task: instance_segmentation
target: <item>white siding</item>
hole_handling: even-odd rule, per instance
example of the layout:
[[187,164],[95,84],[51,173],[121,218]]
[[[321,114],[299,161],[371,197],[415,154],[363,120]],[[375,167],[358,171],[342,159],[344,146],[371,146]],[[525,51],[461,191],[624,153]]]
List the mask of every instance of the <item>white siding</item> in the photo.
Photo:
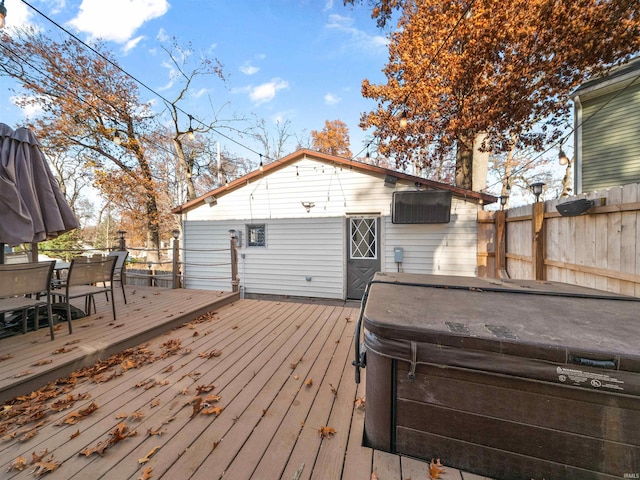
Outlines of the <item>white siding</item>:
[[[229,260],[229,228],[242,232],[242,247],[238,249],[238,267],[240,282],[246,293],[251,293],[329,298],[344,298],[344,261],[345,257],[344,218],[303,219],[254,219],[250,223],[266,225],[266,247],[246,247],[245,223],[237,221],[185,221],[185,287],[190,288],[204,288],[230,290],[231,282]],[[217,268],[197,265],[198,262],[207,263],[228,263]],[[228,249],[221,253],[206,253],[208,249]]]
[[[404,247],[404,261],[400,268],[405,272],[475,276],[477,261],[477,203],[455,197],[452,201],[451,223],[426,225],[395,225],[391,223],[392,192],[415,189],[413,182],[399,180],[395,188],[384,187],[384,176],[305,157],[261,176],[258,180],[218,196],[216,206],[201,205],[183,215],[186,248],[185,283],[188,288],[208,288],[229,290],[231,281],[228,264],[224,273],[213,274],[210,268],[194,265],[199,262],[216,263],[229,257],[229,253],[206,253],[206,249],[229,249],[229,229],[241,230],[243,245],[240,249],[239,268],[240,280],[247,293],[288,295],[327,298],[344,298],[346,290],[346,218],[351,215],[381,216],[381,271],[395,271],[397,267],[393,257],[393,246]],[[266,224],[266,247],[246,247],[246,224]],[[307,212],[301,202],[314,202],[314,206]]]
[[[382,176],[365,173],[345,167],[335,167],[331,164],[305,159],[301,159],[267,175],[254,182],[232,191],[217,199],[217,204],[211,207],[203,205],[185,214],[188,220],[269,219],[281,218],[334,217],[344,216],[345,212],[378,212],[389,215],[393,188],[385,187]],[[316,205],[307,213],[301,202],[312,202]],[[413,188],[413,184],[401,186],[400,181],[396,190]]]
[[399,270],[407,273],[476,276],[477,260],[477,205],[455,198],[452,202],[451,222],[447,224],[415,225],[402,225],[392,224],[390,217],[385,218],[385,271],[397,271],[398,266],[394,261],[394,247],[403,247],[405,256]]

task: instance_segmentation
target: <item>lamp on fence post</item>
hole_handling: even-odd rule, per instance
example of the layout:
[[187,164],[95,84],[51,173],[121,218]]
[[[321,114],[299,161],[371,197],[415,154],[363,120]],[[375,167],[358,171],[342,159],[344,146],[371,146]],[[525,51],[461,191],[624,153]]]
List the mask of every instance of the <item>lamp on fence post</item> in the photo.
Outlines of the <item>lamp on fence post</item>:
[[172,232],[174,240],[173,241],[172,271],[173,277],[172,288],[175,289],[180,288],[180,283],[179,260],[179,236],[180,232],[178,229],[174,229]]
[[509,199],[509,196],[507,195],[501,195],[500,198],[500,202],[501,210],[505,210],[504,209]]
[[234,229],[229,230],[230,238],[230,244],[231,266],[231,278],[232,292],[239,292],[239,282],[237,260],[237,249],[236,251],[237,241],[236,230]]
[[539,201],[539,198],[542,193],[545,183],[543,182],[534,182],[536,183],[532,183],[530,187],[531,187],[532,191],[536,198],[536,203],[540,202]]
[[119,251],[124,251],[126,250],[126,246],[125,235],[127,232],[123,230],[117,230],[119,245]]

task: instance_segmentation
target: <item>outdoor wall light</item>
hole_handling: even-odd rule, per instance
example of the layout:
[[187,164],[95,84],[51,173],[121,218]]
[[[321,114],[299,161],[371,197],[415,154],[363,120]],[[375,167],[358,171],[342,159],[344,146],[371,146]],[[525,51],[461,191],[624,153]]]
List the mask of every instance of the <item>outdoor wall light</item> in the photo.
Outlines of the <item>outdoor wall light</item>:
[[180,232],[178,229],[174,229],[175,230],[172,230],[173,237],[176,241],[179,238]]
[[302,201],[301,203],[308,213],[311,209],[312,208],[316,205],[315,204],[314,202]]
[[532,191],[536,198],[536,203],[539,202],[539,198],[542,193],[545,183],[543,182],[536,182],[529,185],[532,190]]
[[2,0],[0,4],[0,29],[5,27],[5,18],[7,13],[7,9],[4,5],[4,0]]

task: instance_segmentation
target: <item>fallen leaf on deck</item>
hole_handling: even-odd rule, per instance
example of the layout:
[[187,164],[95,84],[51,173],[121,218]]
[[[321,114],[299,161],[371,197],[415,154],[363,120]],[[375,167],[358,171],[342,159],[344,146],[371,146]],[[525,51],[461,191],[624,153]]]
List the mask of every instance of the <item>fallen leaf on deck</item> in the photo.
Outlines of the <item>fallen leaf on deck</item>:
[[172,372],[174,367],[172,366],[174,365],[171,365],[167,367],[160,373],[168,373]]
[[323,426],[318,431],[320,435],[321,438],[326,438],[336,433],[336,431],[333,427]]
[[27,462],[26,458],[20,456],[14,460],[9,466],[6,472],[10,472],[15,470],[20,471],[22,471],[27,468]]
[[189,402],[193,407],[193,411],[190,417],[190,418],[194,418],[200,411],[201,410],[202,398],[198,397],[196,397]]
[[216,418],[220,414],[223,409],[224,408],[218,407],[209,407],[211,408],[206,408],[201,410],[201,414],[208,415],[215,414]]
[[336,397],[338,396],[338,392],[336,388],[331,384],[329,384],[329,385],[334,396]]
[[80,435],[80,433],[79,428],[77,431],[70,436],[70,440],[75,438]]
[[14,358],[12,354],[5,354],[7,355],[0,356],[0,361],[3,361]]
[[371,476],[371,480],[378,480],[379,478],[376,472],[372,472]]
[[307,385],[308,387],[313,385],[313,380],[314,379],[310,378],[305,382],[306,387]]
[[34,465],[34,469],[30,473],[35,476],[38,477],[54,471],[60,466],[62,462],[53,462],[53,454],[46,462],[39,462]]
[[433,459],[431,459],[429,466],[429,475],[431,480],[436,480],[441,478],[441,476],[445,471],[445,469],[441,467],[443,466],[438,458],[435,463]]
[[150,402],[150,408],[152,408],[156,407],[160,405],[160,401],[159,398],[157,398]]
[[365,399],[359,397],[354,401],[354,405],[355,409],[365,409]]
[[28,370],[21,372],[13,376],[13,378],[18,378],[29,375],[34,372],[31,370]]
[[145,415],[143,412],[139,411],[135,411],[129,416],[130,420],[135,421],[141,421],[143,418],[144,420]]
[[210,392],[215,389],[215,385],[211,384],[209,385],[200,385],[196,386],[197,394],[209,393]]
[[78,348],[79,347],[75,347],[69,348],[62,347],[53,351],[53,354],[58,354],[67,353],[72,351]]
[[160,446],[156,446],[144,457],[138,460],[140,464],[143,464],[149,461],[154,454],[161,448]]
[[77,339],[65,343],[64,345],[67,346],[77,344],[81,342],[83,340],[79,339]]
[[220,396],[213,394],[211,394],[206,397],[202,400],[206,403],[211,403],[218,402],[221,398]]
[[33,367],[41,366],[50,364],[54,361],[50,359],[46,359],[48,360],[41,360],[31,365]]
[[148,480],[153,477],[152,473],[153,469],[152,467],[147,467],[142,473],[142,474],[139,478],[138,476],[138,480]]
[[65,424],[74,425],[80,420],[94,412],[98,409],[98,405],[94,402],[93,402],[85,408],[69,414],[63,419],[59,421],[54,425],[59,426]]
[[149,429],[147,433],[148,433],[149,436],[153,436],[156,435],[160,436],[165,433],[166,433],[166,430],[162,429],[162,427],[155,429]]
[[42,451],[40,455],[38,455],[34,452],[32,452],[32,460],[31,464],[34,464],[39,462],[42,461],[45,456],[49,453],[47,448],[46,450]]

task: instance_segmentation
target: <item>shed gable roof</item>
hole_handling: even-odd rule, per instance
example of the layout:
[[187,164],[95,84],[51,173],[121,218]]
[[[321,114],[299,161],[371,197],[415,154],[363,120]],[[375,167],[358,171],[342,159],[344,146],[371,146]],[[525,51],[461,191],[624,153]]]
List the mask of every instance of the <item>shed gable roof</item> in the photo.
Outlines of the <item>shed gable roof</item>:
[[172,213],[178,214],[185,213],[204,204],[206,198],[213,197],[218,198],[230,192],[243,187],[259,177],[268,175],[301,159],[309,159],[331,163],[337,166],[345,166],[369,175],[390,175],[400,179],[416,183],[429,188],[451,191],[453,195],[487,204],[496,202],[498,198],[489,194],[473,191],[439,182],[368,164],[307,149],[302,149],[264,166],[262,170],[256,170],[230,182],[226,185],[213,190],[199,197],[173,209]]

